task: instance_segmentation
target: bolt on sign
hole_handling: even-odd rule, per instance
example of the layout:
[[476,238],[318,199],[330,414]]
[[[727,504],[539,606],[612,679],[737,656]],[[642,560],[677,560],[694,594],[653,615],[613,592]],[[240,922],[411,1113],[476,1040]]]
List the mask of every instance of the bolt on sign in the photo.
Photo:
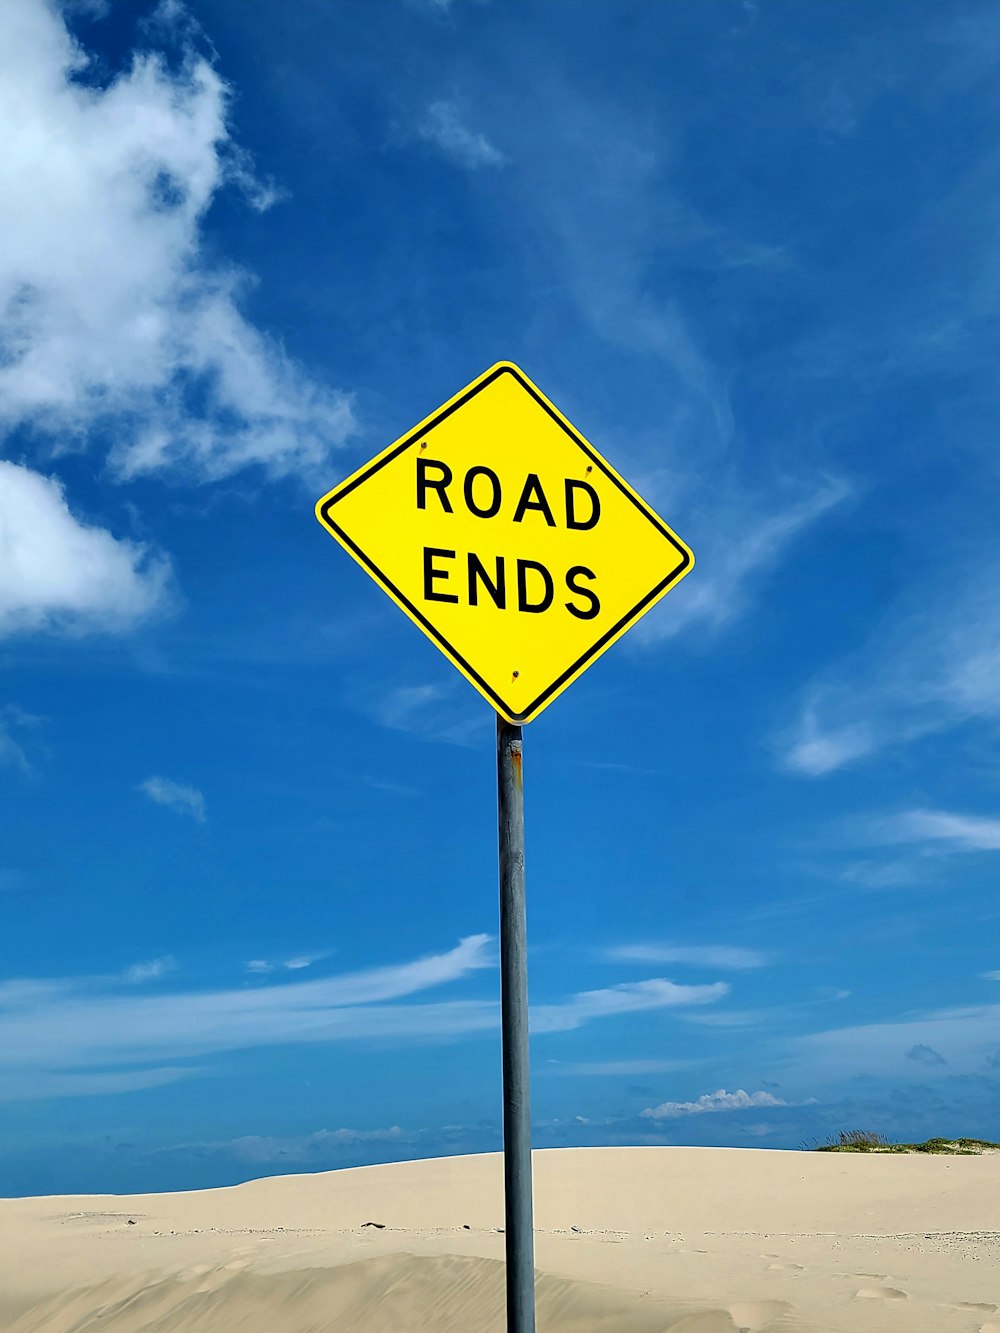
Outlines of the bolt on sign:
[[519,725],[535,717],[693,567],[692,552],[516,365],[501,361],[317,502],[317,518],[508,722]]

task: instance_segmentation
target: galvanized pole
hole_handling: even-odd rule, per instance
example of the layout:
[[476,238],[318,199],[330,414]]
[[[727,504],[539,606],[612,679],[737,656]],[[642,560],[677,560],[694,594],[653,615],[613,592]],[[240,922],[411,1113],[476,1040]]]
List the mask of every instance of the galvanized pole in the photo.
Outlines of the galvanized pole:
[[521,728],[497,716],[500,901],[500,924],[506,1268],[508,1333],[535,1333],[529,1045],[527,983],[522,748]]

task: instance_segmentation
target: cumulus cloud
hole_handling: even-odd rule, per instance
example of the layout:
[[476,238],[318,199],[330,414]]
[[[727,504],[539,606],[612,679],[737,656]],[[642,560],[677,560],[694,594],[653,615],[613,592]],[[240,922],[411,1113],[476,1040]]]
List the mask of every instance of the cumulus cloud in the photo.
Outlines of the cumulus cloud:
[[906,1058],[925,1065],[935,1066],[947,1064],[945,1058],[937,1051],[927,1044],[916,1044],[906,1051]]
[[203,794],[195,788],[158,776],[151,776],[141,783],[139,789],[147,795],[153,802],[167,807],[177,813],[189,816],[199,822],[204,822],[206,818],[205,800]]
[[767,1092],[761,1091],[750,1094],[741,1088],[731,1093],[721,1089],[713,1093],[703,1095],[696,1100],[687,1102],[668,1101],[645,1109],[640,1113],[643,1117],[656,1120],[682,1117],[690,1115],[751,1108],[785,1106],[789,1103]]
[[30,631],[81,633],[94,630],[114,631],[128,628],[169,606],[169,562],[140,545],[116,538],[102,528],[89,525],[72,514],[58,482],[18,464],[0,460],[0,636]]
[[[271,473],[310,472],[353,431],[350,399],[316,383],[242,312],[249,277],[208,257],[201,236],[202,219],[218,191],[229,183],[246,188],[251,178],[246,157],[233,145],[227,121],[229,91],[217,72],[191,45],[192,27],[178,4],[162,8],[156,35],[181,43],[181,60],[172,65],[157,51],[145,51],[105,87],[92,83],[89,57],[70,36],[55,6],[40,0],[10,0],[4,7],[4,56],[0,72],[0,118],[5,123],[0,168],[0,429],[27,425],[65,446],[86,444],[97,428],[114,439],[113,463],[124,476],[181,465],[205,477],[220,477],[247,464],[261,464]],[[268,203],[267,189],[250,190],[252,207]]]
[[459,166],[473,170],[485,167],[497,167],[503,165],[505,158],[483,134],[472,130],[464,123],[459,107],[454,102],[437,101],[431,104],[419,129],[419,136],[436,147]]

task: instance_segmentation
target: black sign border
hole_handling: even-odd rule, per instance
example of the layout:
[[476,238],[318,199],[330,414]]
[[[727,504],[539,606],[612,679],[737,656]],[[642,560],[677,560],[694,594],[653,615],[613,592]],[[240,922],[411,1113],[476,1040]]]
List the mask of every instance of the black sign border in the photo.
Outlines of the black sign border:
[[[322,502],[319,509],[323,521],[369,572],[409,613],[453,661],[472,678],[503,715],[516,724],[527,723],[566,682],[585,667],[613,639],[686,572],[693,562],[691,555],[656,515],[634,494],[575,430],[554,411],[552,407],[513,365],[501,364],[425,423]],[[661,581],[520,713],[510,707],[500,696],[362,550],[330,515],[334,506],[381,469],[433,430],[449,416],[504,374],[510,374],[582,451],[681,555],[681,563],[671,574]]]

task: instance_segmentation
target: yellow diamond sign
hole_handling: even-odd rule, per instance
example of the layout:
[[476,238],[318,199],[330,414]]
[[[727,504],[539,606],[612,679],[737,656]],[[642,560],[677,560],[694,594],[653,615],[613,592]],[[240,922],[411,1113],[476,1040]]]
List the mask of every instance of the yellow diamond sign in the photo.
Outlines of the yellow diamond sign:
[[488,370],[421,423],[322,498],[315,508],[320,521],[509,723],[531,720],[690,570],[694,560],[690,550],[516,366],[502,361]]

